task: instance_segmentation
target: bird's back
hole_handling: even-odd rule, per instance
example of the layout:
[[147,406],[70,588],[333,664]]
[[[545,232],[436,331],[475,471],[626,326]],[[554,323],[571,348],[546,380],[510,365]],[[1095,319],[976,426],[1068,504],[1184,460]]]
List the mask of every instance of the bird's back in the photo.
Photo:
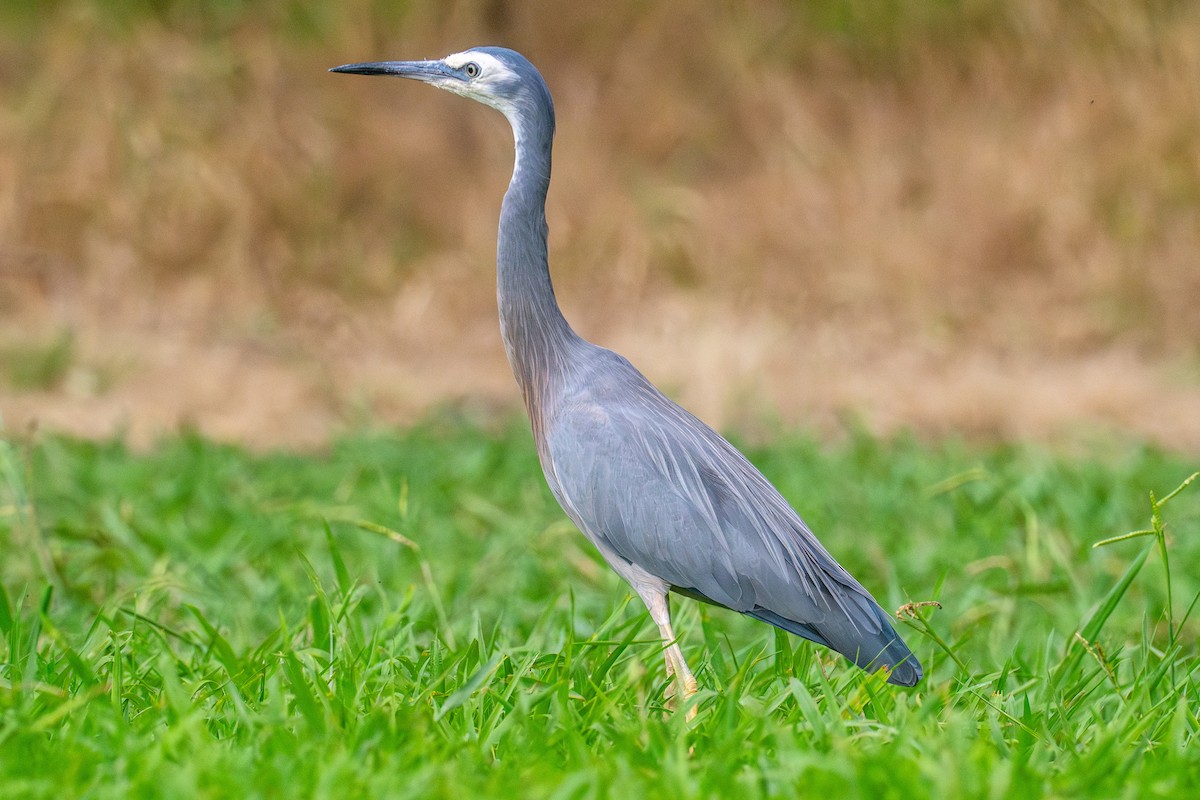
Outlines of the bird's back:
[[871,595],[824,549],[791,506],[747,459],[714,430],[664,396],[625,359],[609,351],[583,343],[545,401],[542,457],[548,483],[566,512],[609,558],[617,557],[648,572],[678,592],[748,614],[836,650],[863,667],[889,666],[891,682],[911,686],[921,678],[920,666]]

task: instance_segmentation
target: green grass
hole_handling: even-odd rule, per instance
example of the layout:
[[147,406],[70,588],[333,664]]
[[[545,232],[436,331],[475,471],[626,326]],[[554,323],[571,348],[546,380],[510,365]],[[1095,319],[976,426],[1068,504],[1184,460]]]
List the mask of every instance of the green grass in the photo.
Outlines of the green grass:
[[[662,658],[649,617],[562,516],[545,488],[524,426],[491,431],[437,418],[409,431],[344,438],[323,455],[255,454],[186,434],[139,454],[116,442],[0,440],[0,797],[701,797],[812,796],[858,798],[1193,796],[1200,783],[1200,627],[1191,606],[1200,587],[1200,486],[1190,486],[1151,514],[1149,491],[1162,498],[1194,471],[1195,462],[1149,449],[1109,447],[1071,458],[1015,445],[990,449],[860,437],[832,447],[789,436],[749,453],[808,519],[834,553],[889,606],[933,598],[944,606],[903,630],[927,668],[927,680],[913,691],[891,687],[822,650],[729,612],[677,601],[678,628],[703,688],[695,723],[664,713]],[[1099,540],[1145,527],[1149,535],[1093,548]]]

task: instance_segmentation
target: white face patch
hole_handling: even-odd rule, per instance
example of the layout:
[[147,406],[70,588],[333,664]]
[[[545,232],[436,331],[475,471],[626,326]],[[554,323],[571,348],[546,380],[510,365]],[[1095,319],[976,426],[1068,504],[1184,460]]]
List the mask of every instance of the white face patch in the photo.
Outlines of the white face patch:
[[465,83],[456,81],[439,84],[442,88],[478,101],[497,109],[509,116],[511,100],[500,97],[495,88],[500,84],[518,80],[518,75],[497,58],[487,53],[476,51],[466,51],[449,55],[442,62],[455,69],[461,69],[469,63],[475,63],[480,69],[479,75]]
[[468,51],[450,55],[443,59],[444,63],[453,68],[460,69],[467,64],[472,62],[478,65],[480,69],[479,75],[471,83],[484,89],[502,80],[516,78],[515,74],[500,60],[489,54],[476,51]]

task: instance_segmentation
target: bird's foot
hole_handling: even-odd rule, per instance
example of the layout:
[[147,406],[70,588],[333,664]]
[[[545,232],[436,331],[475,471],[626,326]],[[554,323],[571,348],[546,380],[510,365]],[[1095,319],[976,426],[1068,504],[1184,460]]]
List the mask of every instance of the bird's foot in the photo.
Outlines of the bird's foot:
[[674,714],[681,708],[686,708],[685,717],[686,721],[690,723],[695,719],[697,712],[696,705],[688,702],[698,691],[698,683],[693,675],[688,673],[670,682],[666,688],[664,694],[666,707]]

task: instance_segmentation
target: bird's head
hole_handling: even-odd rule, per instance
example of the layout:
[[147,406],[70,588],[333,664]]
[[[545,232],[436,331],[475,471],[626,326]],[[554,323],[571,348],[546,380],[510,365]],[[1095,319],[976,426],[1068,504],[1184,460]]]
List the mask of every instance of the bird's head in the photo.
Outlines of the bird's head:
[[537,70],[526,58],[514,51],[499,47],[477,47],[436,60],[367,62],[334,67],[332,72],[374,75],[386,75],[417,80],[488,105],[501,111],[509,119],[519,136],[522,126],[532,121],[548,122],[553,132],[553,104],[546,84]]

